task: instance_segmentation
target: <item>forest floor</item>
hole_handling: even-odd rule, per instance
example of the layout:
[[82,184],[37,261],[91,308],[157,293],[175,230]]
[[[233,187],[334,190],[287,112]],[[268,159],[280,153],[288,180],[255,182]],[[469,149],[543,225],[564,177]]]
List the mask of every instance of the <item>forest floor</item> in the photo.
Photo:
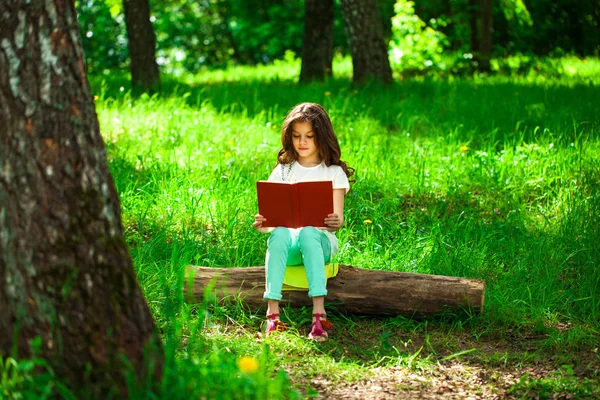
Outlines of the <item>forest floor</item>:
[[[329,399],[422,399],[432,398],[455,399],[504,399],[508,398],[561,399],[600,398],[600,344],[574,344],[573,337],[581,337],[580,328],[567,325],[528,327],[486,330],[480,326],[466,327],[458,323],[396,319],[357,319],[342,317],[334,319],[335,327],[326,343],[314,343],[305,339],[308,328],[307,323],[265,340],[261,334],[254,334],[259,342],[268,343],[279,366],[287,372],[293,384],[306,398]],[[239,327],[225,334],[251,334],[248,329]]]
[[[109,164],[120,200],[125,235],[140,283],[157,324],[174,358],[161,393],[164,398],[251,398],[528,398],[600,398],[600,267],[600,171],[597,160],[600,149],[598,64],[569,57],[568,70],[577,61],[577,74],[554,77],[536,73],[517,76],[478,76],[447,79],[403,79],[389,86],[350,86],[351,59],[344,60],[347,76],[335,65],[336,78],[323,83],[296,85],[300,62],[279,63],[263,68],[235,66],[227,70],[205,71],[189,79],[165,78],[160,95],[135,97],[128,92],[128,77],[98,77],[92,85]],[[277,338],[255,338],[265,317],[236,303],[231,308],[216,307],[205,320],[200,307],[183,304],[184,272],[189,264],[219,267],[263,265],[268,239],[251,226],[257,209],[255,182],[268,177],[281,146],[281,125],[287,110],[305,99],[323,104],[332,117],[345,161],[356,170],[356,181],[345,199],[345,227],[337,233],[340,249],[335,262],[367,269],[432,274],[486,280],[486,311],[480,315],[445,315],[420,320],[402,317],[376,318],[347,317],[327,307],[335,328],[328,343],[314,343],[305,339],[311,311],[282,307],[291,329]],[[247,356],[258,368],[248,373],[236,364]]]
[[[482,341],[475,343],[464,342],[465,352],[474,349],[477,354],[444,361],[434,362],[423,368],[413,368],[405,366],[384,366],[367,368],[364,379],[351,383],[334,385],[326,378],[315,378],[309,383],[321,394],[317,398],[330,399],[419,399],[428,398],[473,399],[536,398],[600,398],[600,390],[598,349],[566,354],[547,352],[538,353],[525,361],[518,359],[536,346],[536,339],[532,338],[510,342]],[[574,358],[579,362],[578,366],[574,369],[570,363]]]
[[[404,349],[409,354],[416,354],[421,349],[429,348],[418,362],[412,361],[414,365],[397,365],[389,364],[367,368],[365,378],[353,383],[332,385],[325,379],[314,379],[310,384],[321,393],[323,398],[375,399],[404,398],[482,398],[490,399],[512,397],[539,398],[565,398],[600,397],[600,358],[597,347],[576,350],[567,348],[546,347],[551,339],[551,334],[530,331],[508,332],[483,338],[476,339],[469,332],[451,333],[443,329],[409,335],[410,344]],[[381,337],[368,336],[370,328],[364,331],[364,342],[358,343],[342,334],[333,341],[339,349],[355,347],[366,348],[376,348],[381,345]],[[568,335],[569,326],[564,326],[562,334]],[[354,337],[363,336],[356,332]]]

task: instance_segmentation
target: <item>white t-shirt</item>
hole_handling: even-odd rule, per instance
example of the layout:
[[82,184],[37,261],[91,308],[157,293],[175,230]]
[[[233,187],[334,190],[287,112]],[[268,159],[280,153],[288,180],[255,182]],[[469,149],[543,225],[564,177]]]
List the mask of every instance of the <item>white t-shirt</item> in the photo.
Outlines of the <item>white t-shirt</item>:
[[[279,182],[285,181],[292,182],[306,181],[327,180],[332,181],[333,189],[345,189],[347,194],[350,188],[348,179],[343,169],[337,165],[326,166],[323,162],[316,166],[312,167],[305,167],[296,162],[289,164],[278,164],[267,180]],[[329,239],[331,247],[331,258],[337,253],[339,247],[337,238],[334,233],[325,229],[320,229],[326,234]],[[299,231],[299,228],[291,228],[292,230]]]

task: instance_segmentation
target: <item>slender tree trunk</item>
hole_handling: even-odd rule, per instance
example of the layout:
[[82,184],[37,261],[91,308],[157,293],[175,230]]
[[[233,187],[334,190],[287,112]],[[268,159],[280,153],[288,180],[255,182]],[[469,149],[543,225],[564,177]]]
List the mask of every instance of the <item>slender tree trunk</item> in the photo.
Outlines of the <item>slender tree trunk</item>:
[[132,81],[132,85],[135,89],[145,91],[155,91],[160,85],[160,80],[159,71],[155,56],[156,46],[156,37],[150,19],[150,9],[148,0],[123,0],[123,4],[129,42],[130,66]]
[[371,79],[375,79],[387,83],[392,82],[392,74],[387,51],[387,45],[384,40],[381,19],[376,0],[341,0],[342,11],[344,19],[346,32],[353,61],[353,81],[358,84]]
[[334,5],[333,0],[305,0],[305,19],[304,38],[302,52],[302,63],[300,81],[305,82],[313,80],[323,81],[325,77],[332,75],[333,41]]
[[[572,41],[574,49],[577,55],[581,57],[585,57],[586,52],[585,50],[586,46],[585,44],[587,31],[582,23],[584,19],[581,14],[583,14],[587,11],[591,13],[594,9],[587,10],[571,10],[567,15],[569,30],[569,35]],[[596,37],[600,39],[600,32],[596,31]]]
[[123,236],[118,198],[106,162],[106,155],[89,86],[73,1],[56,0],[34,1],[4,0],[0,11],[0,356],[10,355],[15,347],[19,357],[30,357],[34,351],[34,338],[39,338],[38,355],[45,359],[58,377],[72,387],[98,398],[105,398],[116,390],[125,391],[124,355],[143,378],[148,378],[144,353],[149,355],[155,366],[152,376],[159,377],[162,363],[160,345],[153,321],[138,284]]
[[478,0],[468,0],[468,11],[470,31],[470,50],[473,55],[477,57],[479,50],[479,29],[478,25],[479,13],[479,5]]
[[[595,2],[594,5],[594,13],[596,25],[596,31],[599,35],[596,37],[600,36],[600,6],[599,2]],[[596,47],[596,55],[599,59],[600,57],[600,41],[598,40],[597,39],[595,43]]]
[[493,7],[492,0],[480,0],[480,11],[481,27],[479,47],[479,58],[478,56],[479,68],[483,71],[490,71],[490,63],[492,52],[492,43],[493,21]]
[[[439,28],[441,32],[445,34],[448,38],[452,38],[450,42],[450,50],[455,51],[462,46],[462,42],[455,37],[457,36],[452,33],[456,30],[457,22],[457,18],[461,18],[456,15],[455,6],[452,2],[448,1],[443,3],[445,8],[434,18],[446,17],[449,22],[448,24],[443,26]],[[463,13],[463,8],[461,6],[460,13]]]

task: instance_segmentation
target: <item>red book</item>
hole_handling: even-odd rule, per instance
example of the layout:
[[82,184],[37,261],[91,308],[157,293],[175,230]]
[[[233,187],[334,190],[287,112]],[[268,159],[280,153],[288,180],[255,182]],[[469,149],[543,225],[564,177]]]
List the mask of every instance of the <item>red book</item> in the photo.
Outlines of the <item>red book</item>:
[[307,226],[324,227],[324,219],[333,212],[333,189],[331,181],[276,182],[270,181],[257,181],[257,188],[259,214],[266,218],[263,227],[284,227],[295,228]]

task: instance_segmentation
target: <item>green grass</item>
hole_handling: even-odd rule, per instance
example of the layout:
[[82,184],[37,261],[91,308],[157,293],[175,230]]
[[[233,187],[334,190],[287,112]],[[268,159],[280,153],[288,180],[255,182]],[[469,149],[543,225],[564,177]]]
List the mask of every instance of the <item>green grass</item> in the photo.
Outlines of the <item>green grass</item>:
[[[257,69],[241,67],[184,77],[164,77],[161,95],[131,97],[127,83],[117,75],[109,80],[92,80],[101,130],[106,141],[109,164],[121,200],[123,224],[139,280],[167,347],[167,369],[158,397],[243,398],[312,397],[325,390],[319,382],[342,387],[377,375],[375,368],[402,369],[421,376],[457,363],[482,369],[481,375],[493,377],[491,370],[518,370],[542,362],[554,367],[575,366],[566,373],[526,378],[497,388],[515,396],[528,396],[540,390],[547,395],[566,393],[592,397],[599,381],[600,297],[600,87],[598,62],[566,59],[564,75],[481,76],[445,80],[405,79],[387,87],[374,84],[356,88],[349,84],[349,60],[337,60],[338,77],[323,84],[297,85],[299,64],[292,60]],[[370,269],[416,272],[484,279],[487,283],[485,312],[481,315],[444,315],[418,320],[402,317],[375,319],[329,313],[337,328],[330,342],[320,345],[303,340],[311,310],[285,309],[293,329],[278,340],[255,340],[264,317],[240,303],[224,307],[185,304],[182,292],[185,265],[226,266],[263,265],[267,238],[251,227],[256,208],[255,180],[265,179],[275,165],[282,119],[292,106],[303,101],[319,102],[330,112],[346,161],[356,169],[356,181],[346,199],[346,225],[340,232],[338,262]],[[243,373],[235,363],[246,354],[259,361],[259,371]],[[144,387],[131,384],[133,398],[147,396]]]
[[[570,76],[548,79],[534,75],[445,80],[406,80],[385,88],[376,84],[353,88],[345,78],[304,86],[296,85],[297,63],[281,64],[256,70],[242,67],[179,80],[165,79],[163,95],[132,99],[118,81],[96,86],[98,114],[108,148],[109,162],[122,203],[123,221],[140,281],[158,325],[166,332],[175,326],[191,324],[196,314],[186,314],[181,293],[182,270],[186,265],[229,266],[263,265],[267,238],[250,227],[256,209],[255,181],[266,177],[274,166],[282,120],[288,109],[300,101],[321,102],[331,115],[346,161],[357,170],[357,180],[347,198],[346,226],[339,234],[341,251],[336,261],[365,268],[427,273],[484,279],[487,283],[485,314],[464,320],[454,316],[431,320],[435,336],[419,330],[405,352],[396,337],[416,325],[402,320],[400,328],[388,329],[388,321],[343,319],[335,322],[343,327],[360,326],[359,332],[380,344],[360,346],[361,337],[334,341],[312,356],[314,346],[292,336],[283,341],[270,343],[272,363],[269,374],[286,369],[303,393],[313,377],[322,375],[337,383],[342,376],[355,381],[373,365],[421,366],[457,354],[454,358],[486,358],[469,348],[455,342],[456,332],[483,340],[506,339],[502,331],[533,332],[544,337],[535,342],[532,359],[545,351],[589,349],[599,339],[600,325],[600,241],[600,168],[597,163],[600,147],[600,89],[597,83]],[[261,316],[237,306],[232,311],[221,310],[210,317],[217,334],[197,333],[213,344],[202,349],[234,358],[247,351],[260,358],[266,349],[241,335],[253,335],[260,327]],[[291,311],[292,318],[307,321],[306,310]],[[238,324],[231,335],[224,325]],[[533,384],[528,381],[519,388],[524,391]],[[566,332],[556,327],[570,323]],[[180,333],[171,340],[185,341]]]

